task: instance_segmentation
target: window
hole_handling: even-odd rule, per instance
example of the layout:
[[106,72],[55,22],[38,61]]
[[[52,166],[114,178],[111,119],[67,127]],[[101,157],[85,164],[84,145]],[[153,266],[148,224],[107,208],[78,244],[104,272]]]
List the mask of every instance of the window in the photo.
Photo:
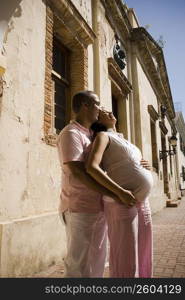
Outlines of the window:
[[151,134],[151,138],[152,154],[152,164],[153,168],[157,171],[158,174],[158,160],[157,149],[156,132],[156,125],[155,121],[152,120],[154,119],[150,119]]
[[69,52],[56,37],[54,37],[53,42],[53,55],[52,74],[53,86],[54,96],[53,94],[54,102],[54,123],[53,125],[56,130],[57,135],[61,130],[62,130],[66,123],[66,113],[68,97],[69,89]]
[[180,148],[183,153],[184,148],[183,141],[183,140],[180,134]]
[[185,167],[183,165],[182,167],[182,178],[184,182],[185,180]]
[[44,124],[43,129],[44,137],[41,139],[47,143],[47,144],[55,147],[58,135],[61,130],[69,121],[73,116],[71,108],[71,99],[75,93],[81,90],[87,89],[88,85],[88,45],[93,44],[96,37],[93,31],[91,31],[89,27],[70,0],[62,0],[63,5],[60,4],[61,1],[46,1],[46,27],[45,50],[45,80],[44,84],[45,92],[44,115]]
[[148,111],[150,116],[150,120],[151,138],[152,156],[152,165],[154,169],[155,169],[158,174],[159,171],[158,152],[157,148],[157,144],[156,127],[156,122],[159,118],[159,115],[153,106],[154,105],[148,105]]
[[116,125],[116,129],[119,130],[119,126],[118,111],[118,103],[116,102],[118,102],[116,98],[112,95],[112,111],[114,115],[117,120]]
[[117,120],[116,128],[118,131],[123,133],[125,138],[128,138],[128,128],[127,109],[127,105],[126,101],[127,95],[131,92],[132,88],[131,84],[130,83],[126,77],[120,69],[115,61],[112,57],[107,58],[108,64],[108,69],[109,77],[111,81],[112,99],[112,110]]
[[[173,156],[169,155],[170,165],[170,171],[172,177],[173,175],[172,162],[172,157]],[[169,143],[169,150],[172,151],[172,148],[170,142]]]

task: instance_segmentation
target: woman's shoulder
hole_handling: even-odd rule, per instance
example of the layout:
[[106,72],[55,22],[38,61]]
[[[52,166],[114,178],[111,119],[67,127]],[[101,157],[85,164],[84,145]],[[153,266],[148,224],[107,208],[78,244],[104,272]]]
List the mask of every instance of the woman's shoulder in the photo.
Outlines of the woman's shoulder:
[[108,136],[108,132],[106,131],[102,131],[100,132],[99,132],[95,135],[97,136],[101,136],[99,137],[103,136],[101,137]]
[[104,140],[105,141],[109,139],[108,132],[104,131],[100,131],[102,132],[98,132],[96,135],[96,140],[102,140],[103,141]]

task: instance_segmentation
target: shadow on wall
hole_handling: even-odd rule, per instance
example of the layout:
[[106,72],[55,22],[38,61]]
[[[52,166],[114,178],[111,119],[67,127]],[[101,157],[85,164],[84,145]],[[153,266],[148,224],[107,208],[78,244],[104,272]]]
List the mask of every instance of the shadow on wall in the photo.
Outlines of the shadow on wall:
[[13,25],[13,21],[10,22],[10,21],[12,17],[19,18],[22,14],[22,9],[20,3],[21,5],[22,0],[0,0],[0,63],[2,63],[2,65],[0,65],[0,115],[1,113],[1,109],[2,105],[1,104],[3,92],[3,84],[4,82],[2,76],[3,75],[5,66],[4,65],[4,60],[2,54],[4,54],[4,49],[3,44],[6,40],[8,33],[14,28]]
[[5,42],[8,32],[10,32],[13,28],[13,21],[9,22],[12,16],[16,18],[20,17],[22,13],[22,9],[20,3],[23,1],[21,0],[8,0],[10,1],[5,0],[1,0],[0,3],[0,48],[2,48],[3,41],[4,42]]
[[20,4],[23,1],[21,0],[1,0],[0,7],[0,21],[3,20],[9,21],[12,16],[16,17],[20,17],[21,15],[21,9],[22,11]]

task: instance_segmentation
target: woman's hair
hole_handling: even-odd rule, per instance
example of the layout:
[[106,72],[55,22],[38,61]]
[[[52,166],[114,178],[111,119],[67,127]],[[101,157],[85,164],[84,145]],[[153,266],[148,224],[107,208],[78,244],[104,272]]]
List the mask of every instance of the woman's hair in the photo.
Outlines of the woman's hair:
[[107,131],[107,127],[106,126],[102,124],[97,121],[95,122],[91,125],[91,129],[95,132],[93,133],[97,133],[103,131]]

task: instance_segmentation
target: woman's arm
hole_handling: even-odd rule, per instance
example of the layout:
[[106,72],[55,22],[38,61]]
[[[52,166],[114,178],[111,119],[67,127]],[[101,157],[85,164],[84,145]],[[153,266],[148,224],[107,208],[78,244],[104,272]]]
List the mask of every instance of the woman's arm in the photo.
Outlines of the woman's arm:
[[86,163],[86,169],[87,173],[91,175],[97,182],[101,184],[116,195],[118,196],[121,201],[127,204],[131,202],[135,204],[135,199],[131,192],[127,190],[124,189],[120,186],[114,181],[101,169],[100,164],[101,163],[104,152],[109,142],[109,138],[106,132],[101,132],[99,133],[98,133],[93,143],[92,148],[89,154],[88,159]]

